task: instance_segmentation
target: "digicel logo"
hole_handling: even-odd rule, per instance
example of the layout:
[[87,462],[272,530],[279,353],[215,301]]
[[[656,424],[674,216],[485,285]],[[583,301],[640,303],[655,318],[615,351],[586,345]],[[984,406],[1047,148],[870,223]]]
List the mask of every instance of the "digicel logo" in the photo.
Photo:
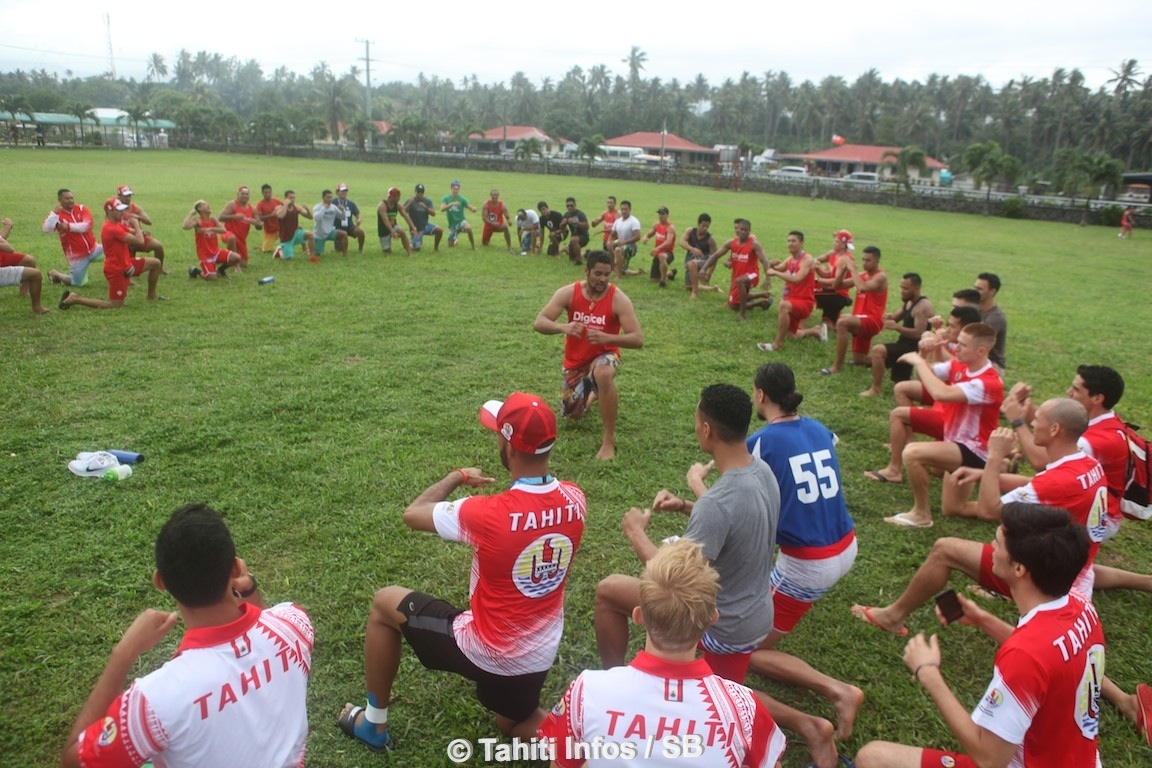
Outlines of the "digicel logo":
[[586,324],[586,325],[601,326],[601,327],[606,325],[606,315],[595,315],[579,311],[573,312],[573,320]]

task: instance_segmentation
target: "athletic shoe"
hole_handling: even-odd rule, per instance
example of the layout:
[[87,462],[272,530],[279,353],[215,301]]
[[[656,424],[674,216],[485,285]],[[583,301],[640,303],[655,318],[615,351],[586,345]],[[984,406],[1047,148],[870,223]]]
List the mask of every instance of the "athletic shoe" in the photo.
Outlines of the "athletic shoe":
[[201,276],[201,270],[197,267],[189,268],[188,275],[190,279],[195,279]]
[[820,325],[820,331],[819,338],[822,343],[826,343],[828,340],[828,328],[827,324],[822,322]]
[[216,265],[215,271],[218,277],[223,278],[227,278],[226,270],[226,266],[222,264]]
[[767,342],[761,342],[756,345],[759,350],[763,352],[771,352],[776,351],[773,343]]

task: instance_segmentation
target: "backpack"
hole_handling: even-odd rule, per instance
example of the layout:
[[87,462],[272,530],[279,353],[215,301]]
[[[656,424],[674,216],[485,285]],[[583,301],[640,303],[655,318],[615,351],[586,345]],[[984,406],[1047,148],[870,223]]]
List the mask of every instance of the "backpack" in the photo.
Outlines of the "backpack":
[[1152,518],[1152,504],[1150,504],[1150,484],[1152,484],[1152,461],[1150,461],[1148,440],[1138,433],[1140,426],[1125,423],[1125,432],[1130,451],[1127,478],[1121,505],[1121,509],[1125,517],[1138,520],[1147,520]]

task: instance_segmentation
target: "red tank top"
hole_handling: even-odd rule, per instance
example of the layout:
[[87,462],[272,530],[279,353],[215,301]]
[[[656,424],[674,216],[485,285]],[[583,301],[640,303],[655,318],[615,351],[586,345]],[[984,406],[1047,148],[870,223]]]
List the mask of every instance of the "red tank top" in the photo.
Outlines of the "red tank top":
[[[876,291],[868,292],[858,291],[853,310],[853,315],[863,315],[879,320],[882,316],[886,307],[887,296],[888,292],[886,288],[882,291]],[[863,273],[864,279],[870,279],[881,272],[878,270],[871,273]]]
[[[617,287],[611,283],[603,296],[594,302],[585,297],[582,280],[574,284],[573,297],[568,310],[568,320],[583,323],[586,327],[612,334],[619,334],[621,325],[613,310],[613,299]],[[585,366],[600,355],[609,352],[619,353],[618,347],[606,345],[596,345],[589,343],[586,332],[579,337],[566,336],[565,344],[564,365],[565,369],[575,369]]]
[[733,280],[744,275],[757,273],[759,264],[758,260],[753,252],[753,246],[756,241],[755,236],[749,236],[747,241],[741,244],[738,238],[734,238],[729,245],[732,263],[732,276]]
[[668,229],[671,224],[661,224],[657,223],[654,228],[655,234],[655,253],[671,253],[674,249],[675,243],[668,240]]
[[[799,301],[814,302],[815,270],[810,270],[805,278],[799,283],[785,283],[783,298]],[[807,254],[803,251],[786,261],[785,270],[792,275],[799,271],[801,261]]]

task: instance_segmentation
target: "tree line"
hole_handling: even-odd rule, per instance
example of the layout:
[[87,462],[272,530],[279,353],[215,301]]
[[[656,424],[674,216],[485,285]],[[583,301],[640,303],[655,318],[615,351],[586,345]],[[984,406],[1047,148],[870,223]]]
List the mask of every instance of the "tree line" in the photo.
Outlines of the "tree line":
[[[384,82],[367,91],[358,67],[338,74],[322,61],[304,76],[282,67],[267,74],[257,61],[181,49],[171,63],[161,54],[152,53],[144,80],[17,70],[0,74],[0,109],[64,112],[80,116],[96,106],[121,108],[137,119],[152,117],[172,120],[178,126],[176,140],[300,144],[330,137],[367,146],[380,119],[389,123],[388,143],[417,150],[466,145],[468,134],[505,124],[537,126],[552,136],[579,143],[593,137],[665,130],[703,145],[726,144],[793,152],[827,149],[834,133],[854,143],[918,148],[962,171],[984,166],[983,177],[1056,178],[1066,166],[1111,160],[1123,170],[1152,168],[1152,76],[1145,77],[1135,59],[1123,60],[1106,83],[1092,91],[1079,69],[1055,69],[1048,78],[1016,78],[997,90],[980,75],[930,76],[924,81],[883,80],[874,68],[850,82],[838,75],[795,83],[786,71],[744,72],[715,85],[702,75],[687,83],[649,73],[647,53],[634,45],[615,71],[605,64],[571,68],[563,77],[534,80],[521,71],[498,83],[481,83],[475,75],[455,81],[421,73],[415,82]],[[974,145],[985,145],[988,151],[968,151]]]

